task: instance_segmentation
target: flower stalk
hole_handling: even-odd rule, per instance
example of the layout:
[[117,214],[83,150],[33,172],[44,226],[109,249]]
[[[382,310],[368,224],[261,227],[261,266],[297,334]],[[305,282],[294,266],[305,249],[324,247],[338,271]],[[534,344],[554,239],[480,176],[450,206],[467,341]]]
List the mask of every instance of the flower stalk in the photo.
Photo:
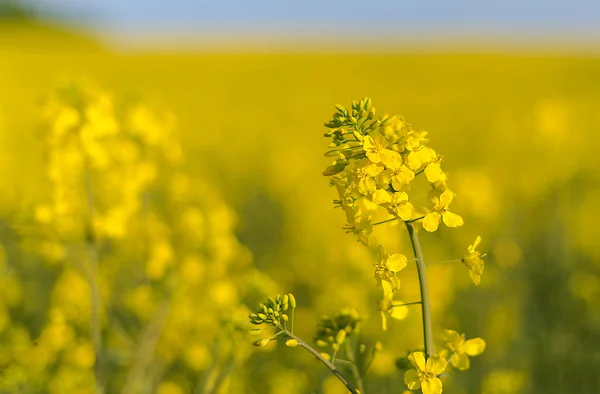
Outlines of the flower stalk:
[[423,324],[424,346],[426,358],[428,358],[435,353],[434,349],[432,328],[431,313],[426,267],[419,239],[418,235],[412,223],[405,222],[410,238],[414,254],[417,260],[417,268],[421,298],[422,320]]
[[[336,366],[325,358],[316,350],[294,334],[281,326],[280,327],[285,335],[292,339],[297,341],[297,344],[305,349],[315,356],[320,361],[337,377],[352,394],[364,394],[364,391],[356,388],[342,373]],[[357,380],[357,384],[362,383],[361,381]]]

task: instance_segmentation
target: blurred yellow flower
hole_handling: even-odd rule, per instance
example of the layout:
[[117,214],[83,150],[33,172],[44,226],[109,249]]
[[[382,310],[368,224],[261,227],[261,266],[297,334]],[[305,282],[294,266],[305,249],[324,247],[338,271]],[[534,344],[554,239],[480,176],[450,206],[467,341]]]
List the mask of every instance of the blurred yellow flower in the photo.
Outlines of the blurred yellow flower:
[[382,286],[385,297],[397,291],[400,286],[400,281],[396,274],[399,271],[403,269],[407,266],[407,258],[403,255],[399,253],[390,254],[386,253],[385,248],[380,244],[378,255],[378,263],[375,264],[375,277],[379,285]]
[[481,241],[481,237],[478,235],[474,243],[468,247],[467,251],[464,253],[461,261],[470,269],[469,273],[472,280],[475,285],[479,285],[481,280],[481,276],[484,270],[484,263],[482,258],[487,255],[475,250]]
[[425,360],[425,354],[422,352],[413,352],[408,357],[409,360],[415,368],[405,372],[404,381],[407,386],[410,390],[416,390],[420,388],[423,394],[442,394],[442,382],[437,376],[443,373],[447,365],[447,360],[439,355],[435,354]]
[[386,149],[388,144],[384,136],[377,134],[374,139],[369,136],[365,136],[363,142],[363,148],[366,153],[366,156],[375,164],[381,163],[387,167],[399,167],[403,163],[399,153],[389,149]]
[[449,360],[452,365],[459,370],[463,371],[469,369],[470,365],[470,361],[468,356],[476,356],[480,354],[485,350],[486,344],[484,340],[480,338],[475,338],[467,340],[465,339],[465,335],[452,330],[445,330],[445,341],[447,346],[451,353],[450,360]]

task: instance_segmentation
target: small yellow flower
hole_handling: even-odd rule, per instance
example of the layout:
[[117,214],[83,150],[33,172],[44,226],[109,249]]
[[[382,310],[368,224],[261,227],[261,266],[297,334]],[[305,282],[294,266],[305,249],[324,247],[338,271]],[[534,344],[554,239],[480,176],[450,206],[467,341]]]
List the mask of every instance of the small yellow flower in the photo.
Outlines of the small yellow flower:
[[356,217],[352,224],[350,223],[343,227],[347,233],[351,232],[355,234],[360,242],[369,247],[370,243],[369,236],[372,232],[372,225],[370,216],[362,216],[360,217]]
[[360,193],[364,195],[371,195],[377,190],[377,186],[375,178],[378,175],[383,171],[383,167],[373,163],[368,159],[364,159],[356,163],[355,167],[355,174],[356,178],[354,184],[357,188]]
[[408,190],[410,187],[410,182],[415,179],[415,175],[413,171],[404,165],[403,165],[401,161],[390,165],[386,165],[387,169],[381,174],[385,179],[387,183],[391,182],[392,186],[395,191],[399,191]]
[[470,269],[469,273],[472,280],[475,285],[479,285],[481,280],[481,276],[484,270],[484,263],[482,258],[485,257],[486,254],[475,250],[481,241],[481,237],[477,235],[475,242],[469,246],[466,252],[464,253],[461,261]]
[[408,202],[408,195],[404,192],[398,192],[391,194],[382,189],[378,189],[373,195],[373,203],[386,207],[391,214],[406,221],[411,219],[414,207],[413,207],[412,203]]
[[451,227],[458,227],[463,225],[463,219],[458,215],[453,213],[448,210],[449,206],[453,199],[453,193],[448,189],[441,194],[439,198],[434,197],[435,204],[432,212],[426,215],[423,221],[423,228],[430,232],[436,231],[439,225],[441,218],[446,226]]
[[484,340],[480,338],[475,338],[466,340],[464,334],[460,335],[458,332],[451,330],[445,330],[445,340],[447,346],[452,353],[450,357],[450,363],[459,370],[463,371],[469,369],[470,365],[470,361],[468,356],[476,356],[480,354],[485,350],[486,344]]
[[425,356],[423,352],[413,352],[408,357],[409,360],[415,368],[407,371],[404,376],[404,382],[410,390],[416,390],[420,388],[423,394],[442,394],[442,382],[437,376],[443,373],[447,365],[447,360],[439,355],[435,354],[430,357],[425,362]]
[[375,264],[375,278],[382,287],[383,287],[384,297],[397,291],[400,286],[400,280],[395,274],[407,266],[407,259],[404,255],[397,253],[391,255],[386,252],[384,247],[380,245],[379,248],[379,260],[377,264]]
[[408,135],[405,147],[410,152],[407,159],[409,167],[413,170],[417,170],[431,161],[433,157],[433,151],[424,145],[429,141],[426,137],[428,133],[426,132],[412,132]]
[[374,163],[381,163],[387,167],[398,166],[403,162],[399,153],[389,149],[387,149],[388,144],[384,136],[379,134],[372,138],[369,136],[364,137],[363,144],[363,148],[366,153],[366,156]]

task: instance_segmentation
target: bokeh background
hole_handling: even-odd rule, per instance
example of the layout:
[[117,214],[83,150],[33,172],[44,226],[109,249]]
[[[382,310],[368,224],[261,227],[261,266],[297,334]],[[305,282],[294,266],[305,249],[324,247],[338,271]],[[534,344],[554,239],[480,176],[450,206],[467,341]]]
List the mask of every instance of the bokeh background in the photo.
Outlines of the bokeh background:
[[[244,333],[248,312],[267,295],[292,291],[298,299],[297,332],[310,341],[320,316],[351,306],[363,316],[362,335],[366,344],[382,341],[383,347],[367,376],[367,393],[401,393],[404,389],[400,358],[422,345],[419,309],[382,331],[377,306],[380,293],[372,274],[376,254],[342,231],[345,215],[332,207],[336,194],[322,173],[328,162],[323,123],[331,118],[335,105],[370,96],[379,113],[401,114],[414,128],[430,132],[431,146],[441,153],[456,197],[453,208],[465,218],[465,226],[422,236],[427,261],[458,259],[478,234],[483,237],[482,249],[488,253],[481,286],[474,287],[461,263],[430,265],[434,329],[439,344],[443,327],[487,340],[486,352],[473,360],[470,372],[453,372],[443,385],[447,393],[600,393],[600,244],[597,238],[600,215],[600,27],[600,6],[592,2],[422,2],[418,5],[391,1],[220,2],[0,1],[0,393],[94,393],[94,359],[101,359],[106,393],[344,393],[343,387],[306,352],[275,344],[257,350],[250,345],[255,338]],[[92,304],[85,236],[74,230],[85,223],[69,223],[69,231],[57,230],[56,186],[49,163],[70,153],[48,143],[49,125],[45,110],[50,96],[71,83],[106,92],[110,106],[132,130],[138,125],[145,152],[131,167],[97,169],[98,197],[108,211],[123,190],[133,190],[127,197],[136,201],[121,230],[98,241],[98,290],[102,351],[96,358],[90,327]],[[410,256],[410,245],[401,229],[391,226],[377,229],[374,238]],[[412,301],[418,298],[415,266],[402,271],[401,299]],[[78,182],[65,185],[72,206],[87,196]],[[144,103],[142,114],[124,109],[128,100]],[[162,137],[144,139],[154,131]]]

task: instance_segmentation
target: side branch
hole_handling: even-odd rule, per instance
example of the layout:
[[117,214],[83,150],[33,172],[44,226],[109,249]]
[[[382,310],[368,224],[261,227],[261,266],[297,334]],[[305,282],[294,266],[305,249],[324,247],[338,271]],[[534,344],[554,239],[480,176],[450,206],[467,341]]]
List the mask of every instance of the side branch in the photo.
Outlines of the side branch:
[[294,334],[287,330],[282,328],[285,333],[288,337],[297,341],[298,345],[302,347],[308,351],[316,357],[339,379],[352,394],[361,394],[361,392],[355,388],[353,384],[339,371],[336,366],[323,357],[320,353]]

